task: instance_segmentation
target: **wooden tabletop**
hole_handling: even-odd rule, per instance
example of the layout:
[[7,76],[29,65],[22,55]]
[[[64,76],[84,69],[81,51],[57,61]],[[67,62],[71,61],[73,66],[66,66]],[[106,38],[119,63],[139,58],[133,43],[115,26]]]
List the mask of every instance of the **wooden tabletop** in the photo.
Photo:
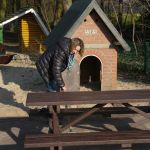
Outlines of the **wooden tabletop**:
[[139,102],[150,102],[150,90],[148,89],[146,90],[128,90],[110,91],[98,91],[74,92],[42,92],[32,93],[28,93],[27,98],[26,105],[29,106],[40,106],[57,105],[76,104],[96,104],[115,103],[120,103]]

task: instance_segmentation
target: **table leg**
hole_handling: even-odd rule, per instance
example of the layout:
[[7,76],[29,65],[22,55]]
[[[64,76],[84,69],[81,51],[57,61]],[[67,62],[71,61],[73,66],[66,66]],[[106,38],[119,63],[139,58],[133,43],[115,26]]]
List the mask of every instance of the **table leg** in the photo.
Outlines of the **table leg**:
[[[61,107],[57,106],[49,106],[49,110],[52,115],[52,116],[49,120],[49,127],[53,128],[52,129],[53,134],[60,134],[61,132],[60,133],[59,122],[58,113],[60,113],[60,109],[59,108]],[[63,147],[61,146],[56,147],[52,146],[51,148],[50,146],[50,150],[63,150]]]
[[131,150],[132,146],[132,144],[121,144],[121,148],[126,149],[130,150],[129,149]]
[[53,133],[53,124],[52,111],[52,106],[48,106],[49,112],[49,121],[48,119],[49,123],[49,133]]
[[58,150],[63,150],[63,148],[64,147],[60,146],[59,145]]
[[52,117],[50,115],[49,122],[49,133],[53,133],[53,128]]
[[59,122],[58,115],[58,111],[57,113],[58,107],[59,106],[49,106],[49,110],[51,117],[49,119],[49,128],[52,129],[52,133],[55,134],[60,134]]
[[54,146],[50,146],[50,150],[54,150]]
[[56,147],[52,146],[50,146],[50,150],[63,150],[63,147],[61,146]]

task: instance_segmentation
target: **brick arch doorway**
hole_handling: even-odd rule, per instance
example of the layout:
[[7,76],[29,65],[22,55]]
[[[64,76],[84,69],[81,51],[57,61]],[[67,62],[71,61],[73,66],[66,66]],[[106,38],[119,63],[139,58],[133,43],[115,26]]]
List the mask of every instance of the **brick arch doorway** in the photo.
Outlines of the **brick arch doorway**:
[[[86,89],[87,87],[87,91],[89,89],[96,91],[102,90],[101,89],[101,71],[102,67],[101,62],[96,56],[88,56],[83,59],[82,60],[80,64],[80,86]],[[82,91],[82,88],[81,89]]]

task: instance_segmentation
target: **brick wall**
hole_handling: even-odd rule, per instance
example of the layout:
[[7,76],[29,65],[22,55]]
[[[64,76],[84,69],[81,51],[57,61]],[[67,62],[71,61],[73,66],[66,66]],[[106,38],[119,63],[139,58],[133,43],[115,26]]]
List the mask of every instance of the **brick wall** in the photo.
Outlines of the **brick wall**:
[[[86,17],[79,27],[72,36],[72,38],[74,37],[78,37],[82,39],[84,41],[85,47],[85,52],[83,57],[81,58],[78,56],[77,60],[79,64],[87,57],[90,56],[94,56],[98,58],[101,63],[101,71],[100,69],[101,75],[101,90],[105,91],[106,90],[115,90],[117,86],[117,51],[113,48],[109,48],[109,47],[111,44],[111,39],[112,39],[108,30],[104,25],[102,22],[94,12],[93,13]],[[89,46],[86,45],[90,45],[90,49]]]
[[115,49],[111,49],[107,48],[109,49],[95,49],[85,50],[84,56],[81,58],[79,55],[77,58],[78,63],[81,64],[81,63],[84,59],[85,58],[89,56],[93,56],[98,58],[100,60],[101,64],[101,68],[100,72],[101,76],[101,89],[102,91],[109,90],[115,90],[117,86],[117,53]]
[[110,45],[110,41],[108,39],[109,33],[107,33],[105,27],[100,22],[96,21],[95,16],[90,16],[90,15],[86,17],[79,27],[75,32],[72,37],[76,37],[80,36],[81,40],[82,38],[84,42],[86,44],[103,44]]

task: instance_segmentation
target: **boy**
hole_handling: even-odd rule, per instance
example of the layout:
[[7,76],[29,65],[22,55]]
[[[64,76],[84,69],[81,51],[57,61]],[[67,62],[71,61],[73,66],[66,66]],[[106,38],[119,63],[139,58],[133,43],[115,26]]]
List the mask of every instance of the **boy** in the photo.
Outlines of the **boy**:
[[60,39],[55,45],[45,51],[39,59],[36,64],[38,70],[41,76],[45,82],[47,86],[49,92],[58,91],[64,91],[68,90],[66,89],[64,81],[61,74],[66,68],[70,68],[73,64],[74,62],[74,58],[77,53],[79,53],[80,56],[82,56],[84,51],[84,45],[83,41],[79,38],[74,38],[72,39],[64,37],[65,38]]

